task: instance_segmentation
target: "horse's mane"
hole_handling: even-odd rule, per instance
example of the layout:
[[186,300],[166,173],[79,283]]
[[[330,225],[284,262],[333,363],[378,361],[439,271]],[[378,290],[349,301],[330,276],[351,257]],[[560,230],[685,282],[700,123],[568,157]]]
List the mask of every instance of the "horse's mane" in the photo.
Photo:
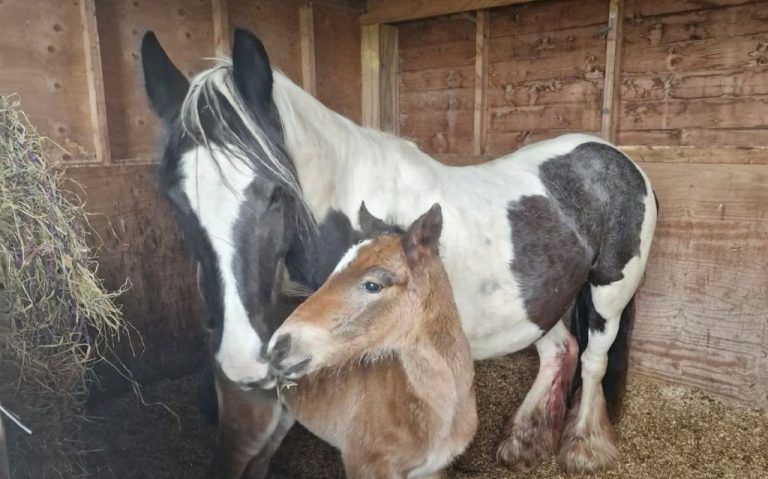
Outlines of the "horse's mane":
[[[235,86],[232,74],[232,61],[228,58],[217,58],[213,67],[201,72],[191,80],[189,90],[181,107],[180,118],[181,132],[199,146],[207,149],[215,163],[225,156],[229,161],[237,161],[253,171],[265,175],[285,189],[296,201],[300,224],[312,226],[311,215],[303,200],[302,191],[294,163],[284,144],[279,132],[267,127],[269,120],[258,116],[249,109]],[[225,155],[213,154],[217,151]]]

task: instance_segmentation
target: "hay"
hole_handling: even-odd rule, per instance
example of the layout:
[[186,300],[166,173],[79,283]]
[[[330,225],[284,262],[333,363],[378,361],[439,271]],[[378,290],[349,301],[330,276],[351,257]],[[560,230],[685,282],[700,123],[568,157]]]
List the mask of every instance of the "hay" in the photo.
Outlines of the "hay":
[[87,218],[81,203],[75,195],[62,190],[61,172],[44,157],[44,142],[11,97],[0,97],[0,403],[13,412],[34,432],[31,436],[24,433],[7,421],[10,460],[15,478],[76,477],[83,474],[82,455],[77,436],[78,423],[88,392],[89,384],[96,379],[92,371],[97,362],[108,361],[121,371],[126,372],[113,358],[111,347],[127,329],[114,299],[122,291],[106,292],[96,274],[97,267],[92,250],[86,245]]

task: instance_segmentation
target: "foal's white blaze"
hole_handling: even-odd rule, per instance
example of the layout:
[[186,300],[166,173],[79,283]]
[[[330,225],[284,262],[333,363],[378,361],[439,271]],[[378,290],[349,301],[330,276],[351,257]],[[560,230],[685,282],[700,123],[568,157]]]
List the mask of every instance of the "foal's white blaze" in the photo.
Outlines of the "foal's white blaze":
[[369,239],[361,242],[357,244],[352,246],[344,255],[340,260],[334,270],[332,274],[337,274],[343,270],[356,258],[360,248],[370,243],[372,241]]
[[217,258],[221,276],[221,292],[223,300],[223,326],[221,343],[215,357],[226,376],[234,382],[247,383],[263,380],[268,375],[268,365],[259,360],[262,343],[258,335],[251,325],[247,312],[238,292],[233,267],[235,252],[234,226],[245,198],[244,191],[255,178],[254,172],[236,160],[230,162],[222,156],[219,162],[220,170],[205,148],[197,148],[184,154],[181,159],[182,179],[182,188],[211,243],[213,251]]

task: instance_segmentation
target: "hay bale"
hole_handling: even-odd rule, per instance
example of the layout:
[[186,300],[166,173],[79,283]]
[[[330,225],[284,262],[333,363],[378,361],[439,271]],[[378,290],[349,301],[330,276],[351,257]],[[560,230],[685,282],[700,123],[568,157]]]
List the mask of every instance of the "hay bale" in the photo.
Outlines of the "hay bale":
[[12,411],[34,432],[27,436],[7,421],[6,426],[11,467],[14,478],[78,477],[84,474],[77,430],[90,382],[94,381],[93,368],[96,363],[107,361],[120,368],[111,351],[112,344],[127,332],[121,313],[113,299],[122,291],[106,292],[96,274],[97,266],[92,249],[85,243],[88,227],[86,214],[78,197],[61,189],[62,173],[44,155],[44,142],[11,97],[0,97],[0,404]]

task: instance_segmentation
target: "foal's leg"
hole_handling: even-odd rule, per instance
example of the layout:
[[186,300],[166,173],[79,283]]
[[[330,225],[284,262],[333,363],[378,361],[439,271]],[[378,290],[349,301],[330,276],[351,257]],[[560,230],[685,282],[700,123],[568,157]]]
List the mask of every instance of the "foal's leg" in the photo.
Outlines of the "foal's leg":
[[540,460],[553,452],[558,443],[566,413],[566,400],[578,357],[578,344],[560,320],[549,332],[535,343],[540,359],[539,371],[534,383],[521,405],[506,426],[505,436],[499,445],[497,451],[497,459],[506,466],[521,470],[527,470]]
[[251,467],[250,463],[267,447],[277,448],[269,443],[278,426],[283,412],[275,390],[255,389],[251,391],[244,391],[217,371],[216,383],[219,411],[218,441],[214,461],[214,477],[218,479],[260,479],[266,476],[269,460],[256,461]]
[[602,383],[607,368],[608,352],[618,333],[622,312],[633,296],[640,282],[642,271],[638,275],[628,274],[621,280],[602,286],[591,285],[592,301],[596,313],[605,320],[602,330],[589,328],[587,347],[581,357],[581,373],[582,385],[574,400],[563,435],[558,460],[562,469],[571,472],[593,471],[610,465],[618,459],[618,450],[615,444],[614,430],[609,418]]

